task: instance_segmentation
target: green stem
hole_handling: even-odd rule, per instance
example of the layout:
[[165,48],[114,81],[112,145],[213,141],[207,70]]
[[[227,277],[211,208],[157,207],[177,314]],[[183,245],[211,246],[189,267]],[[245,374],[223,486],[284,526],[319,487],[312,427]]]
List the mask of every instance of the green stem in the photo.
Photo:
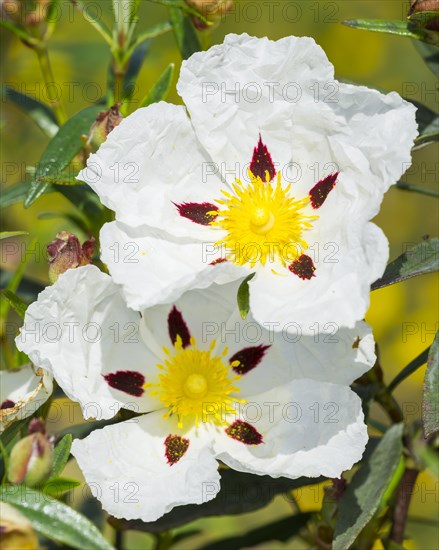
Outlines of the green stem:
[[406,523],[408,515],[408,511],[412,494],[419,471],[417,469],[407,468],[400,482],[397,492],[396,499],[396,503],[393,509],[392,520],[392,526],[390,536],[390,540],[399,545],[403,543]]
[[6,449],[1,440],[0,441],[0,452],[2,456],[4,465],[4,472],[1,484],[4,484],[7,480],[7,476],[9,461],[8,455]]
[[57,118],[58,123],[61,125],[67,121],[67,116],[61,101],[56,97],[56,93],[54,89],[54,85],[55,81],[52,70],[47,49],[44,44],[40,44],[34,48],[37,55],[44,81],[47,89],[46,91],[48,98]]
[[377,359],[375,366],[367,374],[367,376],[372,383],[376,385],[377,390],[375,396],[376,403],[379,403],[388,415],[392,422],[396,424],[404,421],[402,412],[397,402],[390,392],[388,388],[383,381],[382,376],[382,370]]
[[405,367],[392,381],[387,388],[389,392],[393,392],[396,387],[409,376],[427,362],[429,352],[430,348],[427,348]]
[[403,190],[413,192],[420,194],[437,198],[439,198],[439,191],[435,190],[431,190],[426,188],[417,186],[409,183],[403,182],[398,182],[396,185],[397,188]]

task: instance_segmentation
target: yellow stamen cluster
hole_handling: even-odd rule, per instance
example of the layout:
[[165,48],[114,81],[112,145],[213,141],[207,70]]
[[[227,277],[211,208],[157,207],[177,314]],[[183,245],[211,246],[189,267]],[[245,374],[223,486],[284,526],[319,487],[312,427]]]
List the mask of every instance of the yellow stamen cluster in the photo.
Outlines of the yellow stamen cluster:
[[178,335],[173,351],[163,348],[167,358],[158,367],[162,372],[159,376],[158,384],[148,386],[153,388],[151,395],[156,395],[167,409],[165,417],[176,415],[178,419],[178,426],[183,428],[183,419],[198,426],[200,422],[211,422],[217,425],[225,425],[228,413],[233,411],[230,406],[235,401],[243,402],[230,394],[240,392],[233,384],[241,376],[234,376],[230,377],[231,369],[223,360],[228,351],[225,347],[221,355],[212,355],[216,344],[214,340],[208,350],[201,350],[197,348],[195,339],[191,337],[189,346],[184,350],[181,339]]
[[268,171],[265,181],[249,172],[251,182],[245,186],[238,178],[232,186],[235,194],[223,190],[224,199],[215,201],[223,207],[216,213],[218,218],[210,224],[227,231],[227,236],[215,244],[225,246],[227,259],[239,265],[249,264],[253,268],[259,261],[263,266],[268,262],[279,261],[285,266],[295,260],[308,248],[308,244],[302,237],[303,232],[312,227],[312,221],[318,217],[303,215],[303,209],[309,205],[309,196],[298,200],[290,196],[291,184],[286,187],[282,187],[280,171],[277,175],[277,182],[270,183]]

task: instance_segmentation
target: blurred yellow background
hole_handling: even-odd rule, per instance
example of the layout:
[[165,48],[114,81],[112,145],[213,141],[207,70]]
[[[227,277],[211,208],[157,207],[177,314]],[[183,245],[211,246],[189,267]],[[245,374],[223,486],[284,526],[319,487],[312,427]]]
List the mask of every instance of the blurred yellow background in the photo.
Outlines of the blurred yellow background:
[[[291,34],[311,36],[323,47],[335,68],[336,78],[368,85],[387,91],[395,90],[409,99],[417,100],[437,110],[439,93],[435,76],[424,64],[410,40],[405,38],[350,29],[341,24],[342,20],[356,18],[401,19],[407,11],[409,2],[398,0],[316,1],[310,0],[285,1],[238,0],[233,10],[218,27],[205,36],[206,44],[221,42],[225,34],[245,32],[274,39]],[[372,325],[381,350],[387,383],[411,360],[430,344],[438,327],[438,287],[436,275],[428,275],[373,293],[367,320]],[[50,44],[50,51],[55,77],[58,81],[69,117],[105,94],[106,78],[110,56],[103,41],[81,15],[75,12],[67,0],[61,0],[61,18]],[[420,242],[424,235],[438,235],[437,202],[432,198],[392,188],[387,194],[376,221],[390,239],[391,258],[398,256],[412,244]],[[48,141],[39,130],[22,112],[3,102],[1,112],[2,185],[10,185],[23,181],[25,168],[37,162]],[[62,220],[37,220],[42,212],[68,212],[72,207],[60,194],[42,197],[27,211],[20,204],[7,209],[3,216],[3,229],[28,231],[37,237],[42,247],[53,239],[56,232],[64,229],[77,230]],[[2,80],[20,91],[45,99],[36,56],[8,32],[3,32]],[[279,497],[267,508],[252,515],[199,521],[195,523],[213,538],[241,532],[287,514],[291,508],[286,500]],[[135,98],[139,101],[169,63],[179,59],[172,32],[154,40],[138,81]],[[415,153],[405,180],[432,189],[438,186],[439,149],[431,145]],[[437,520],[439,487],[437,478],[426,472],[420,476],[410,510],[412,517]],[[396,395],[409,422],[419,418],[424,367],[397,389]],[[405,547],[425,550],[439,548],[438,530],[431,526],[410,520],[407,533],[415,540]],[[142,0],[138,32],[167,18],[167,8]],[[302,509],[318,509],[322,492],[313,487],[302,491],[299,502]],[[42,256],[29,264],[26,274],[47,284],[47,264]],[[111,25],[111,1],[91,1],[98,13]],[[148,546],[149,536],[129,533],[127,545],[130,549]],[[269,544],[262,548],[306,548],[302,542],[294,540],[287,544]],[[177,547],[191,549],[199,538],[180,543]],[[179,103],[174,81],[168,100]],[[13,269],[18,257],[8,259],[7,269]],[[372,416],[382,421],[386,418],[375,408]]]

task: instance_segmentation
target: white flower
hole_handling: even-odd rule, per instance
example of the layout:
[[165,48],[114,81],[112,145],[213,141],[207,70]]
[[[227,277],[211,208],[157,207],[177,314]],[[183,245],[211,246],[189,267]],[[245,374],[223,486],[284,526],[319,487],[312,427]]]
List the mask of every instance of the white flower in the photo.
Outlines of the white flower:
[[250,315],[245,322],[240,318],[235,298],[239,281],[221,286],[214,284],[204,291],[188,291],[172,304],[155,306],[139,314],[126,306],[119,286],[94,266],[85,266],[63,273],[54,285],[45,289],[27,310],[23,327],[16,341],[18,348],[26,352],[34,363],[50,371],[68,396],[80,403],[85,417],[110,418],[122,407],[145,414],[94,432],[83,440],[74,440],[72,451],[88,482],[96,487],[104,508],[115,516],[153,521],[177,505],[206,502],[219,491],[218,459],[236,470],[275,477],[324,476],[337,477],[361,458],[367,438],[360,399],[347,386],[373,365],[375,359],[373,338],[368,326],[361,321],[352,329],[341,329],[332,335],[324,334],[307,335],[275,332],[270,326],[261,327]]
[[0,433],[16,420],[21,420],[30,416],[36,412],[39,408],[49,397],[52,393],[53,385],[52,380],[54,379],[50,373],[40,368],[37,368],[30,364],[25,364],[17,370],[0,370]]
[[101,232],[102,256],[117,284],[121,284],[129,307],[140,310],[158,303],[169,303],[191,288],[205,288],[213,282],[222,284],[256,271],[250,283],[250,306],[258,322],[279,322],[278,330],[292,319],[310,333],[330,322],[350,327],[363,318],[368,307],[370,284],[382,275],[388,256],[388,242],[380,229],[369,221],[378,213],[385,191],[400,178],[411,163],[410,149],[417,134],[415,107],[393,92],[386,95],[372,89],[337,82],[323,50],[310,38],[287,37],[275,42],[243,35],[228,35],[223,44],[195,54],[183,63],[177,88],[187,108],[161,102],[138,110],[121,122],[78,176],[95,190],[104,204],[116,212],[116,221],[104,226]]

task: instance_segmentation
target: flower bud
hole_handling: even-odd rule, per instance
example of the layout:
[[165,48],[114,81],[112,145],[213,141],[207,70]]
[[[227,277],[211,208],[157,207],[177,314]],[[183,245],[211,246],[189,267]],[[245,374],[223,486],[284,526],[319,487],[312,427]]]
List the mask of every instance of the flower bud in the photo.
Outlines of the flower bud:
[[91,127],[86,141],[86,145],[93,150],[97,150],[101,144],[105,141],[108,135],[114,128],[120,124],[124,117],[120,112],[121,103],[117,103],[107,110],[99,113],[95,121]]
[[[218,23],[219,21],[226,13],[232,9],[233,5],[233,0],[185,0],[187,5],[197,10],[200,14],[204,16],[206,20],[212,23]],[[196,28],[201,31],[207,29],[208,25],[193,15],[192,22]]]
[[44,424],[42,420],[36,419],[30,423],[29,428],[30,434],[16,443],[11,451],[9,465],[7,475],[10,482],[14,484],[19,484],[23,483],[29,487],[33,487],[42,483],[48,478],[52,470],[53,462],[53,443],[51,439],[45,432]]
[[[408,15],[409,17],[415,14],[421,14],[427,12],[435,12],[439,12],[439,0],[410,0],[410,9]],[[419,25],[428,30],[433,31],[439,31],[439,17],[432,16],[434,17],[426,17],[425,21],[420,20]]]
[[3,550],[38,550],[38,539],[29,520],[14,507],[4,502],[0,502],[0,545]]
[[56,235],[56,239],[46,246],[50,258],[49,263],[49,279],[51,283],[54,283],[60,275],[69,269],[79,267],[85,265],[90,264],[93,255],[95,243],[94,237],[84,242],[82,247],[76,235],[63,231]]

